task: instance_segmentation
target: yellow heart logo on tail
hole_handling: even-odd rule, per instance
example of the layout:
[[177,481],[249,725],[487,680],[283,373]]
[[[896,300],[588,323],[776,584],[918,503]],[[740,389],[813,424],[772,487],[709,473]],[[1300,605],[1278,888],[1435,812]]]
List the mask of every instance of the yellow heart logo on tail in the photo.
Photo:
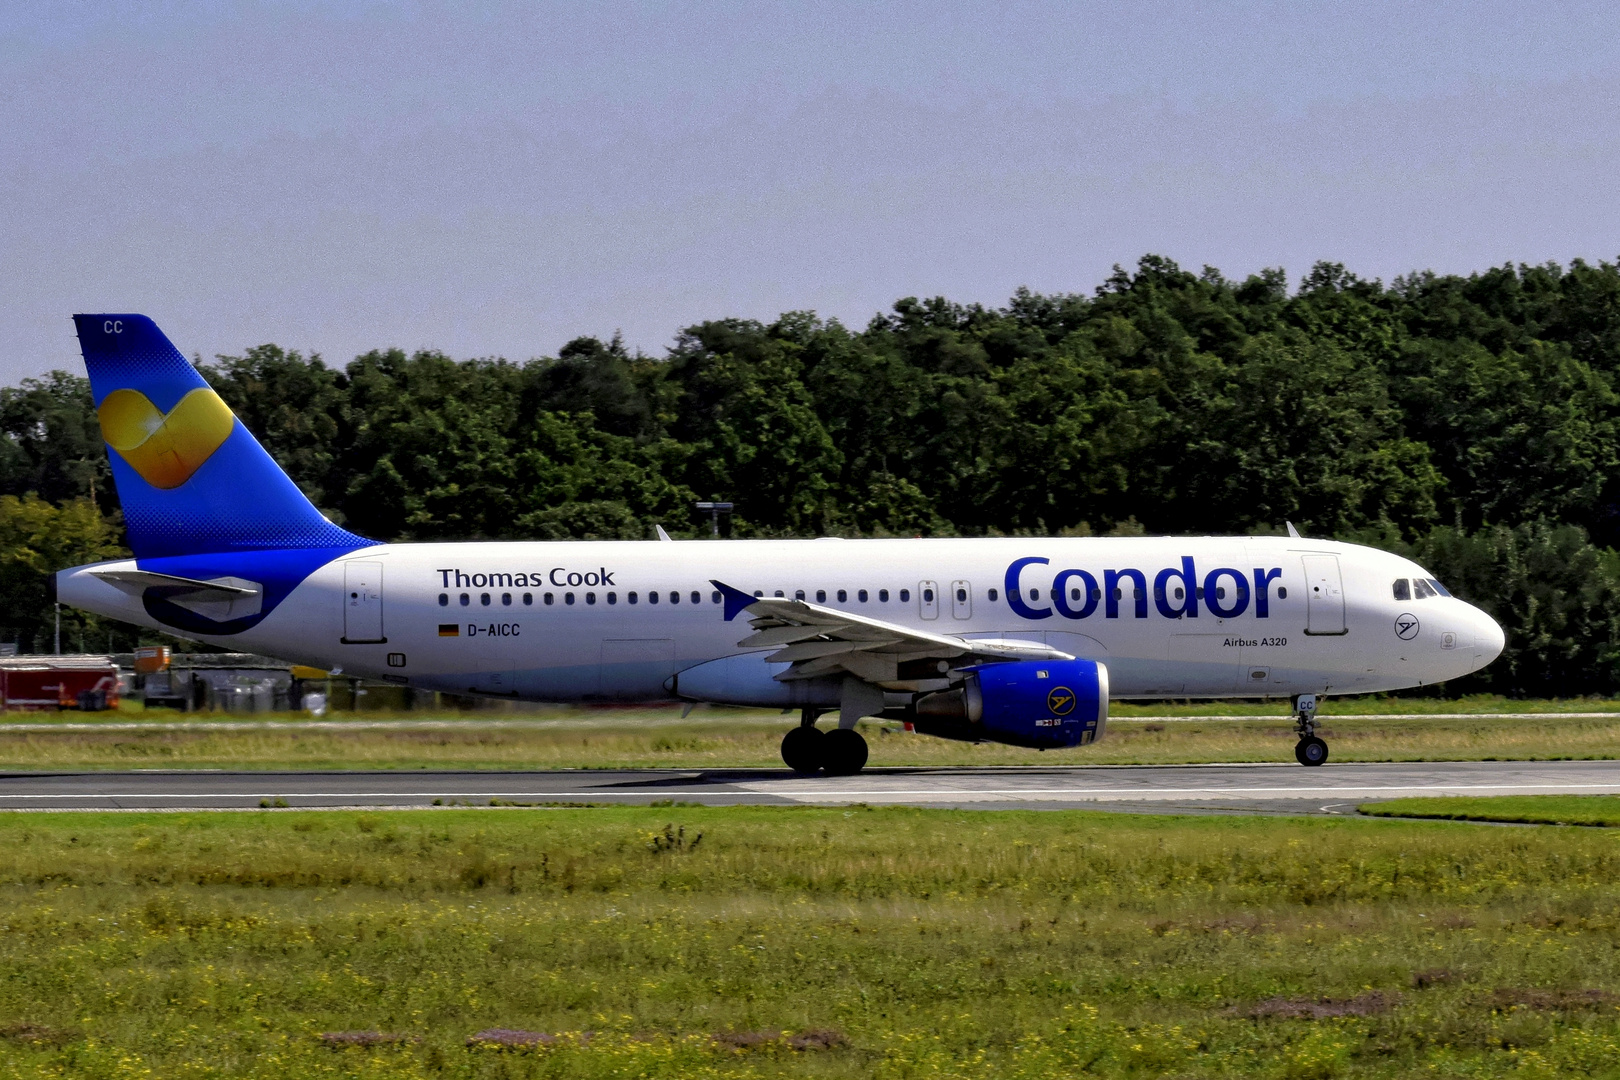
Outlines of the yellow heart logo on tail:
[[103,437],[143,479],[158,489],[172,489],[186,482],[207,459],[220,447],[233,430],[235,418],[228,406],[209,387],[190,390],[167,415],[159,411],[143,393],[123,388],[108,394],[97,411]]

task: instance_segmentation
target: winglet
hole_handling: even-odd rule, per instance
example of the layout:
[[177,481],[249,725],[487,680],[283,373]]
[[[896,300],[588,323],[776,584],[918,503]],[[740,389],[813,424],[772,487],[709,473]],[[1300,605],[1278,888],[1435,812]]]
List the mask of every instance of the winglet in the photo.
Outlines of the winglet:
[[1291,522],[1285,522],[1287,530],[1288,536],[1292,538],[1298,539],[1302,538],[1300,534]]
[[757,598],[734,588],[716,579],[711,579],[711,584],[722,593],[724,604],[724,620],[730,622],[739,614],[755,603]]

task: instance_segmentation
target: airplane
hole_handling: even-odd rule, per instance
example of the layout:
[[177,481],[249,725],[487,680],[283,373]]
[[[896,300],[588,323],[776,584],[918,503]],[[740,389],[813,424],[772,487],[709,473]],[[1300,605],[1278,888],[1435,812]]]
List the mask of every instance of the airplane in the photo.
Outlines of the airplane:
[[1426,686],[1482,669],[1503,651],[1504,632],[1488,614],[1452,595],[1416,562],[1367,546],[1289,536],[734,540],[646,541],[388,543],[361,537],[324,518],[151,319],[135,313],[73,316],[134,557],[63,569],[53,577],[55,598],[81,609],[185,638],[416,689],[540,702],[688,702],[798,710],[781,744],[783,761],[797,774],[853,775],[866,765],[868,748],[856,725],[865,717],[900,722],[920,734],[1048,749],[1088,746],[1104,735],[1111,700],[1162,698],[1288,698],[1301,765],[1320,766],[1329,754],[1315,724],[1319,697]]

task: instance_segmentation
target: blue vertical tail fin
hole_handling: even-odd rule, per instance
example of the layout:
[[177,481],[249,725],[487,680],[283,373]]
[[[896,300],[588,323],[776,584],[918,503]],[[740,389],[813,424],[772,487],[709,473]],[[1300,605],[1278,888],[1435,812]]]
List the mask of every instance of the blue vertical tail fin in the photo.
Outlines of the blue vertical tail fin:
[[372,543],[326,520],[151,319],[135,314],[74,315],[96,409],[126,521],[129,545],[138,558],[310,548],[349,550]]

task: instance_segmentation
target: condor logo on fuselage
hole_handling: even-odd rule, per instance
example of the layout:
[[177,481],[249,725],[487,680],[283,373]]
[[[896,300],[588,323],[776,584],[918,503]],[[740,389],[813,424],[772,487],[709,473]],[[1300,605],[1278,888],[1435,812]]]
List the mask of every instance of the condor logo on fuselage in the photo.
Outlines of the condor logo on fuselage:
[[[1029,620],[1049,619],[1054,613],[1071,620],[1083,620],[1101,612],[1104,619],[1119,619],[1123,601],[1134,618],[1148,618],[1149,588],[1146,574],[1137,568],[1104,569],[1100,578],[1089,570],[1074,568],[1057,571],[1047,588],[1025,584],[1026,567],[1051,565],[1044,556],[1015,559],[1007,568],[1004,583],[1008,604],[1016,615]],[[1281,568],[1254,567],[1251,575],[1232,567],[1213,568],[1200,577],[1193,557],[1183,555],[1180,566],[1161,569],[1153,576],[1152,599],[1155,610],[1165,618],[1198,618],[1201,604],[1217,618],[1234,618],[1247,613],[1252,605],[1255,618],[1269,618],[1273,583],[1283,574]],[[1285,588],[1277,587],[1277,599],[1286,597]]]

